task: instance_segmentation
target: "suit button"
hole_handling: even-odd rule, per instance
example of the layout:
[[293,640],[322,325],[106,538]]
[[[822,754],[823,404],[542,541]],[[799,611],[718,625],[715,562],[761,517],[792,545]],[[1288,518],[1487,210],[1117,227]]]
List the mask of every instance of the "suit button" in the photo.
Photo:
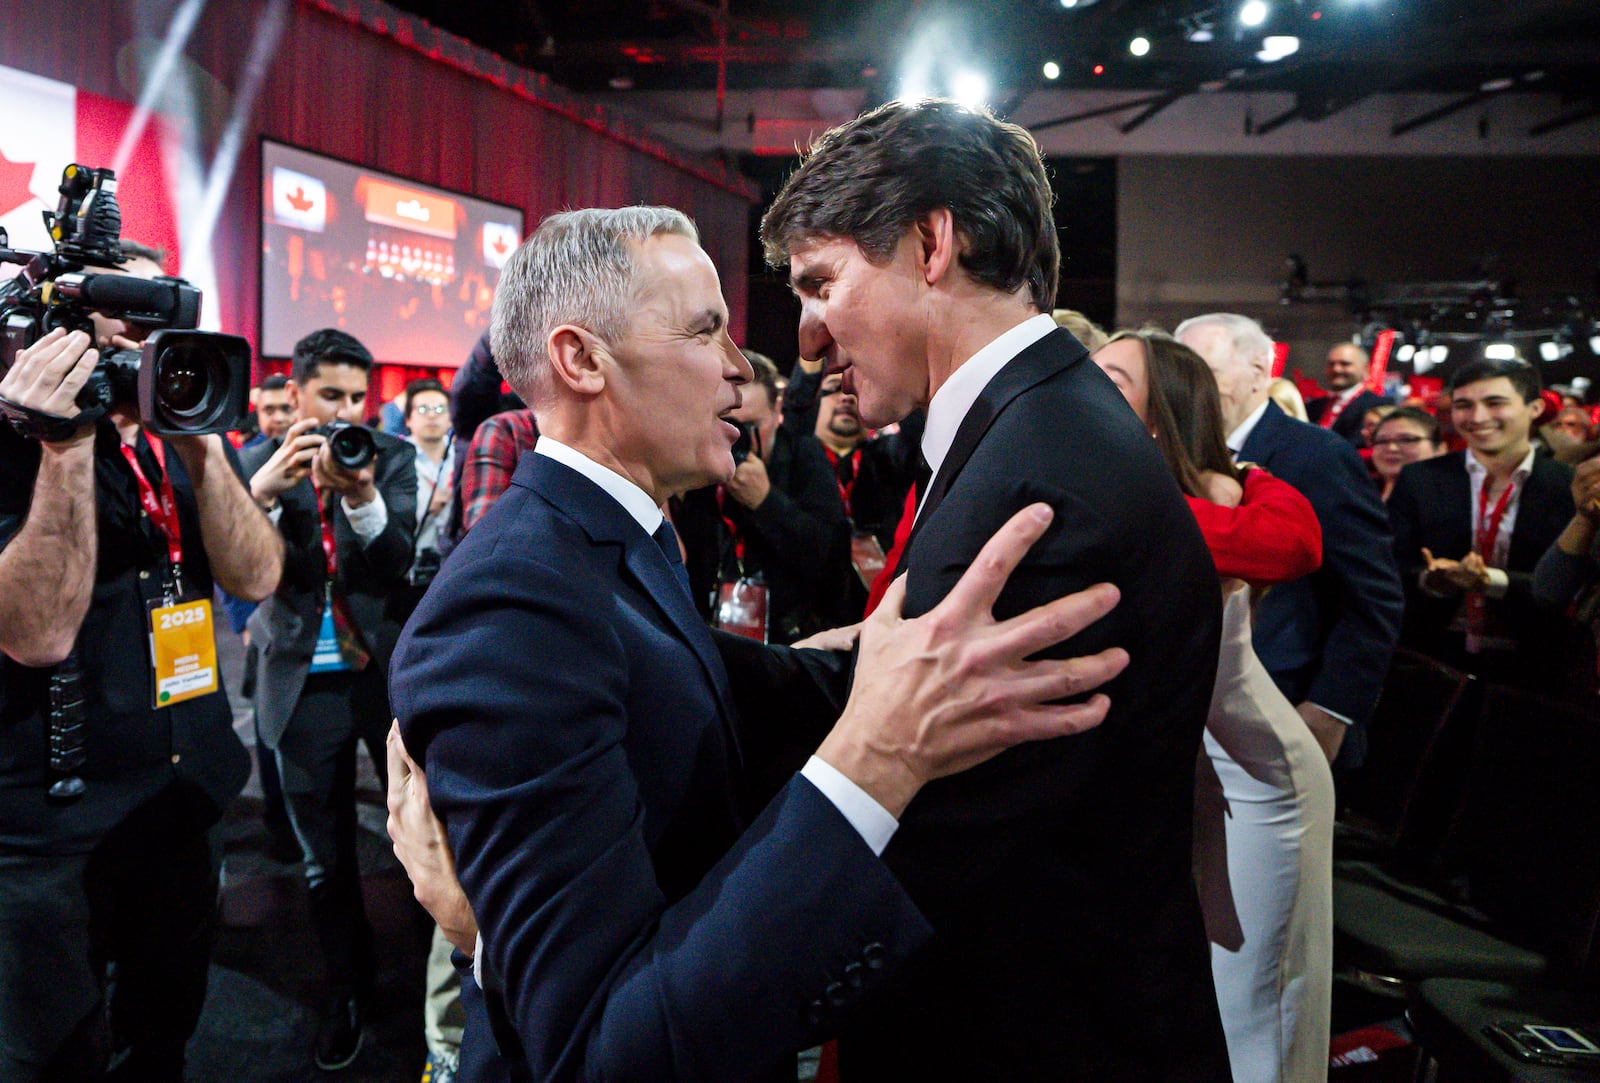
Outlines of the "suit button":
[[864,989],[866,968],[860,962],[854,962],[847,965],[844,970],[844,979],[851,989],[858,991]]
[[822,1001],[819,999],[813,1001],[809,1006],[806,1013],[806,1020],[809,1025],[814,1026],[821,1026],[825,1015],[825,1009]]
[[875,970],[880,969],[885,965],[887,954],[885,947],[880,943],[874,942],[869,944],[863,949],[862,958],[868,968]]
[[842,1008],[851,1000],[843,982],[833,982],[826,987],[824,994],[829,1004],[836,1008]]

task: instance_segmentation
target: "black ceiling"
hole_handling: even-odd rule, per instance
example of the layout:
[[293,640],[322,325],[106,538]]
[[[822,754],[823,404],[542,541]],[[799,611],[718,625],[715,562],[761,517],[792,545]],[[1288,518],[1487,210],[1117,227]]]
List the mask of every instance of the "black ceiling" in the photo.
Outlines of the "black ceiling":
[[[1301,92],[1303,110],[1334,109],[1369,94],[1406,91],[1559,93],[1581,109],[1600,96],[1600,3],[1595,0],[1271,0],[1268,22],[1247,31],[1237,21],[1241,0],[1079,0],[1069,9],[1059,0],[986,0],[961,4],[906,0],[593,0],[577,4],[534,0],[465,3],[455,0],[391,0],[397,6],[576,90],[714,89],[720,75],[728,89],[865,88],[874,100],[895,95],[908,56],[919,49],[937,65],[971,64],[981,69],[995,88],[990,100],[1001,104],[1043,87],[1169,90],[1252,88]],[[1265,34],[1298,36],[1299,53],[1271,64],[1256,57]],[[1150,39],[1149,55],[1135,58],[1127,47],[1136,34]],[[1041,74],[1047,60],[1061,68],[1055,82]],[[1211,41],[1190,41],[1196,30],[1210,30]]]

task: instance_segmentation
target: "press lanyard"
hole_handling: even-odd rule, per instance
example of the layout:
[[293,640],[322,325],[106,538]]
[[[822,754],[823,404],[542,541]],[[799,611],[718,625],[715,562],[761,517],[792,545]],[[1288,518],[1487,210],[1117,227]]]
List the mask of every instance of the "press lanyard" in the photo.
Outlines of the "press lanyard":
[[852,503],[853,490],[857,481],[860,461],[861,449],[857,447],[848,457],[851,464],[850,482],[846,483],[838,479],[837,466],[840,460],[838,455],[831,449],[825,447],[824,449],[835,468],[835,478],[847,517],[853,518]]
[[316,499],[323,551],[325,555],[328,587],[330,589],[337,570],[336,548],[332,526],[329,515],[324,507],[321,490],[313,480],[313,488]]
[[1503,519],[1516,493],[1516,486],[1514,478],[1505,488],[1491,512],[1488,503],[1490,478],[1485,477],[1479,496],[1479,517],[1476,549],[1486,562],[1493,563],[1494,552]]
[[740,575],[744,574],[745,543],[740,531],[726,506],[727,495],[725,487],[719,485],[716,491],[716,497],[720,515],[733,543],[736,561],[739,567]]
[[163,444],[152,436],[149,441],[152,452],[161,468],[161,486],[159,494],[140,466],[134,447],[124,442],[118,444],[138,483],[141,504],[146,515],[165,537],[167,545],[172,588],[179,591],[182,562],[181,528],[172,483],[166,465]]

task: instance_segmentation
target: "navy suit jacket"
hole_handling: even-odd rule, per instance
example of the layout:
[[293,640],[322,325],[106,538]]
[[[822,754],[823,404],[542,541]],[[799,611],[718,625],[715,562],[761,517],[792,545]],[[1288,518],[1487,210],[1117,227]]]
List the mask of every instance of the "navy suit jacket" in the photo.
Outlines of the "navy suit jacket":
[[[1362,420],[1367,411],[1377,406],[1392,405],[1391,400],[1369,390],[1363,390],[1339,413],[1330,430],[1358,448],[1362,443]],[[1324,413],[1333,403],[1335,396],[1330,395],[1307,404],[1307,412],[1312,424],[1319,424]]]
[[864,990],[928,936],[927,925],[893,877],[836,808],[805,779],[794,776],[748,828],[739,808],[745,751],[721,658],[660,548],[616,501],[583,475],[548,457],[526,453],[507,492],[450,556],[401,637],[391,671],[391,693],[408,750],[426,765],[434,810],[445,820],[462,884],[482,925],[486,990],[500,1002],[525,1068],[536,1080],[730,1080],[751,1078],[828,1035]]
[[[1405,604],[1384,506],[1360,459],[1349,443],[1329,431],[1292,419],[1269,400],[1264,414],[1245,442],[1237,459],[1259,464],[1303,493],[1314,507],[1323,530],[1324,560],[1319,571],[1269,591],[1256,610],[1253,643],[1260,660],[1294,703],[1308,701],[1351,719],[1360,731],[1376,704],[1399,634]],[[1364,732],[1352,733],[1354,752],[1346,761],[1358,765]]]
[[[1018,355],[992,379],[968,413],[930,488],[905,556],[908,616],[926,612],[945,596],[996,529],[1031,501],[1049,502],[1057,519],[1015,571],[993,610],[1000,620],[1104,580],[1120,587],[1122,600],[1109,616],[1050,653],[1079,656],[1115,645],[1128,649],[1131,665],[1108,689],[1112,705],[1105,723],[1086,734],[1017,747],[970,771],[928,784],[911,803],[883,857],[937,930],[933,943],[901,972],[840,1044],[840,1068],[847,1080],[1060,1080],[1226,1081],[1230,1076],[1192,872],[1193,781],[1219,650],[1220,592],[1215,565],[1170,471],[1123,396],[1069,333],[1057,329]],[[830,687],[815,651],[769,651],[773,685],[762,700],[809,710],[807,683]],[[760,651],[719,636],[738,686],[749,678]],[[843,666],[833,673],[832,696],[843,698]]]
[[[1437,599],[1420,590],[1419,579],[1424,566],[1421,549],[1427,547],[1437,559],[1460,559],[1473,549],[1471,484],[1465,465],[1466,451],[1409,464],[1402,472],[1388,505],[1394,532],[1395,551],[1407,595],[1405,642],[1427,653],[1454,660],[1448,629],[1461,605],[1460,596]],[[1493,603],[1517,641],[1531,680],[1541,675],[1555,679],[1566,653],[1561,642],[1571,626],[1558,614],[1540,608],[1532,596],[1532,572],[1540,557],[1554,543],[1575,513],[1570,489],[1573,470],[1539,454],[1519,497],[1506,565],[1509,581],[1506,597]]]

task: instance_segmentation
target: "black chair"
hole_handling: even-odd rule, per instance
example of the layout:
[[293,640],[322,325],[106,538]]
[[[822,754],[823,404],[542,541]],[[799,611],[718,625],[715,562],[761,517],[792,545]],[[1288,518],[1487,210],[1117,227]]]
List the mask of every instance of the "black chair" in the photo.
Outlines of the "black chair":
[[1519,984],[1556,982],[1573,973],[1592,948],[1600,886],[1600,729],[1591,713],[1506,688],[1487,689],[1464,798],[1439,852],[1434,880],[1414,880],[1385,869],[1340,867],[1335,876],[1335,958],[1375,987],[1404,991],[1427,978],[1458,978]]
[[1576,706],[1496,687],[1486,697],[1484,730],[1472,784],[1485,792],[1467,805],[1477,822],[1462,825],[1485,851],[1472,884],[1473,899],[1501,917],[1508,938],[1542,943],[1549,955],[1545,981],[1490,981],[1443,974],[1418,983],[1410,993],[1408,1014],[1425,1057],[1419,1070],[1437,1070],[1441,1078],[1465,1080],[1595,1080],[1599,1069],[1549,1067],[1521,1061],[1489,1037],[1484,1028],[1497,1023],[1538,1023],[1579,1028],[1600,1036],[1600,865],[1600,717],[1593,706]]

